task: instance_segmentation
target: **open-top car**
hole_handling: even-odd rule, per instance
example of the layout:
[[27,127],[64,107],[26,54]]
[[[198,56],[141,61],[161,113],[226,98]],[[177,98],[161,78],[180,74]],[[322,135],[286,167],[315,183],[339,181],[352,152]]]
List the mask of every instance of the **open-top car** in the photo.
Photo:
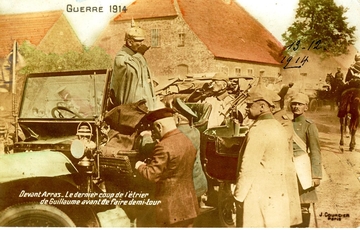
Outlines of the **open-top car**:
[[[114,210],[119,211],[115,206],[121,206],[130,222],[135,220],[145,201],[155,205],[157,200],[150,200],[153,186],[136,174],[135,163],[139,160],[146,161],[149,156],[141,148],[141,131],[150,128],[143,118],[148,111],[144,101],[123,105],[114,105],[110,91],[112,70],[100,69],[100,70],[42,73],[31,74],[26,77],[18,114],[16,118],[14,140],[9,152],[0,155],[0,226],[45,226],[58,227],[62,226],[93,227],[104,226],[101,218],[103,213]],[[191,102],[185,104],[197,115],[192,124],[202,132],[202,163],[209,180],[216,180],[220,185],[218,209],[220,219],[224,226],[234,226],[234,209],[230,186],[235,181],[239,148],[248,129],[230,121],[224,126],[207,129],[207,124],[211,109],[211,104]],[[247,92],[237,95],[236,103],[244,101]]]
[[109,142],[111,126],[105,121],[105,116],[110,108],[109,87],[112,70],[96,70],[31,74],[27,76],[17,119],[15,137],[12,153],[0,155],[0,226],[90,226],[95,227],[101,225],[97,214],[105,210],[114,208],[118,203],[114,202],[105,202],[100,194],[112,194],[106,189],[105,180],[111,178],[113,184],[121,184],[122,191],[131,190],[131,181],[136,176],[133,169],[134,161],[138,159],[138,152],[131,147],[114,151],[103,151]]

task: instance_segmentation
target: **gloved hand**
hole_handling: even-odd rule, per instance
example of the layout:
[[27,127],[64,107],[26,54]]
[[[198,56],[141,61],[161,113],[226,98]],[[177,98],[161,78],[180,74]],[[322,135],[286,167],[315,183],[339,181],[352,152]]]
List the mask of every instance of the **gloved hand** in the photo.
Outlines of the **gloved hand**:
[[143,44],[138,48],[137,52],[141,53],[143,56],[147,50],[150,49],[150,46],[148,46],[144,44]]
[[152,134],[153,133],[149,130],[144,130],[146,131],[142,131],[140,134],[140,136],[144,137],[145,136],[151,136]]
[[137,161],[135,165],[135,169],[137,170],[141,165],[146,165],[146,163],[142,161]]

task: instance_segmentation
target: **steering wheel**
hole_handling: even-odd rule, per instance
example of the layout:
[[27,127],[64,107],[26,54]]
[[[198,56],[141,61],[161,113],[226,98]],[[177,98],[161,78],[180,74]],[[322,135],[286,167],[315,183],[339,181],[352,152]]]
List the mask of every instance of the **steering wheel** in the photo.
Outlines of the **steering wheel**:
[[73,111],[66,107],[60,106],[56,106],[51,110],[51,114],[53,118],[81,118],[83,117],[79,114]]

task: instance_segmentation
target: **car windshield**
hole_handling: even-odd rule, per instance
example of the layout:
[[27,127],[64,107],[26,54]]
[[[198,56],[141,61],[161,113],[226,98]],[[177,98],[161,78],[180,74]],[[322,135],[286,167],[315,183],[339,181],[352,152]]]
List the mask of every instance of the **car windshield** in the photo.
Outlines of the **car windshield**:
[[103,99],[106,86],[106,74],[97,74],[93,75],[89,74],[84,75],[59,76],[42,76],[28,77],[25,85],[19,119],[35,118],[40,119],[46,118],[63,119],[73,119],[92,118],[101,114],[101,110],[104,99]]

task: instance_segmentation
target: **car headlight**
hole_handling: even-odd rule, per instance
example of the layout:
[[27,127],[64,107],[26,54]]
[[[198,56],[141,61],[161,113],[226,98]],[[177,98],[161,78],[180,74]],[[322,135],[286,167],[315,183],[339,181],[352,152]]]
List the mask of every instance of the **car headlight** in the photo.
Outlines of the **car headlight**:
[[73,157],[77,159],[81,159],[85,154],[85,148],[86,148],[83,142],[84,141],[78,140],[74,140],[71,145],[71,146],[70,150]]

